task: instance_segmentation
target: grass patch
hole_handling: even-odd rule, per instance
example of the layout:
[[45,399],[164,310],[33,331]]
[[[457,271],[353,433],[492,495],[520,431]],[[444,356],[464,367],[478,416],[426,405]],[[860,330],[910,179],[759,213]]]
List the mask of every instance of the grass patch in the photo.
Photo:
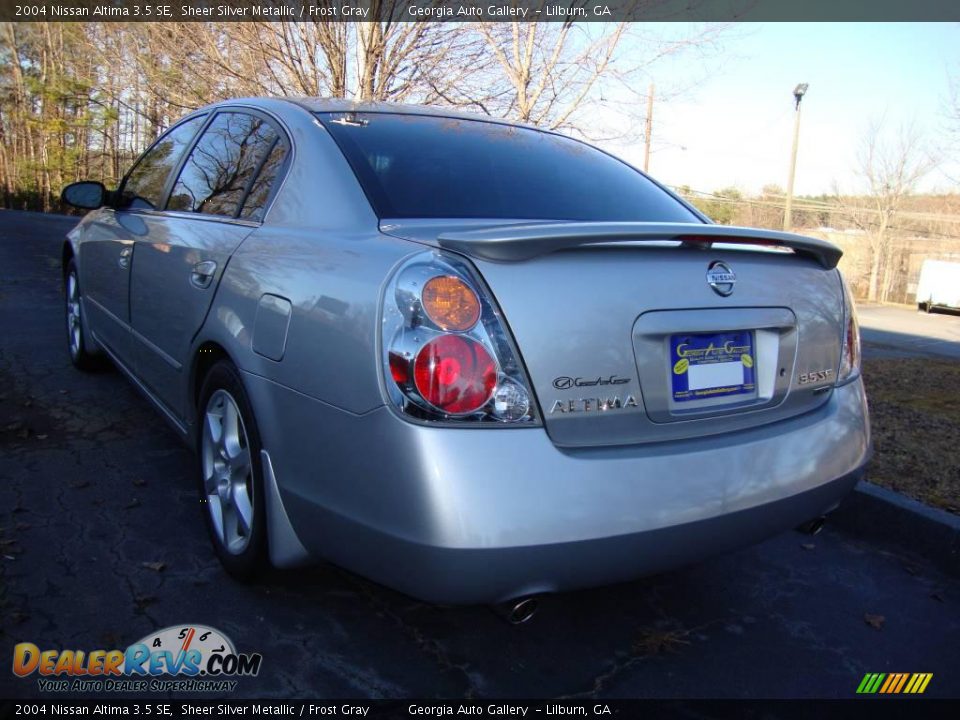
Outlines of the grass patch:
[[960,363],[943,360],[894,358],[865,360],[863,364],[863,374],[870,406],[875,455],[868,471],[869,480],[931,505],[960,515]]

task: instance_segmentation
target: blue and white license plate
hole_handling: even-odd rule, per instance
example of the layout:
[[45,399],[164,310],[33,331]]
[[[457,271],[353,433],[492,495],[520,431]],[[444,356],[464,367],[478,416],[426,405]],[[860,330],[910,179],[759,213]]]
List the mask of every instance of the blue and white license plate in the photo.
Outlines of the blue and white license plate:
[[681,402],[754,393],[756,388],[753,331],[737,331],[721,333],[672,335],[670,339],[672,392],[673,401]]

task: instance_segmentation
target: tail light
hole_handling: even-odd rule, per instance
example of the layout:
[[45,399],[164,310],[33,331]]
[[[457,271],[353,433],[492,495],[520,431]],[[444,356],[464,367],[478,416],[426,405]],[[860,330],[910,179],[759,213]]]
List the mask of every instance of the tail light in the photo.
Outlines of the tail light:
[[844,300],[844,329],[842,337],[841,360],[837,383],[839,385],[854,379],[859,375],[861,363],[861,345],[859,329],[854,301],[848,284],[841,278]]
[[414,386],[422,399],[438,410],[453,415],[460,415],[478,411],[490,400],[497,382],[497,364],[485,347],[477,341],[457,335],[443,334],[429,341],[419,351],[414,360]]
[[397,409],[414,419],[433,422],[486,423],[527,426],[538,422],[529,382],[499,310],[478,275],[464,260],[440,252],[428,252],[412,257],[397,270],[385,292],[382,328],[383,364],[388,396]]

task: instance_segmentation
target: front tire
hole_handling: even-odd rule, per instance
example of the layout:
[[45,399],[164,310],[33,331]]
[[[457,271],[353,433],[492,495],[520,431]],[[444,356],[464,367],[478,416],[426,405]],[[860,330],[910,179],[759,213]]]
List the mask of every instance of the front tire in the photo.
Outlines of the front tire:
[[251,581],[267,567],[266,523],[261,461],[260,456],[261,444],[253,412],[238,371],[230,362],[220,361],[210,370],[203,384],[198,407],[197,439],[201,501],[209,534],[219,560],[230,575],[241,581]]
[[91,371],[101,369],[104,364],[102,356],[89,350],[86,343],[78,272],[75,260],[71,257],[65,268],[64,280],[65,314],[68,349],[72,364],[79,369],[85,371]]

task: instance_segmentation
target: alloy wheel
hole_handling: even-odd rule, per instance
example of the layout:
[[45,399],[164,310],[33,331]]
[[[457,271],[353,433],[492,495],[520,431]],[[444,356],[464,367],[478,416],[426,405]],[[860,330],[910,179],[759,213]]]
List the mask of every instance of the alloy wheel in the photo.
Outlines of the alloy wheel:
[[67,281],[66,304],[67,308],[66,317],[70,355],[76,358],[81,350],[81,336],[82,330],[79,288],[75,271],[68,275]]
[[201,446],[203,485],[213,528],[223,548],[233,555],[242,554],[250,542],[254,518],[252,466],[248,439],[242,416],[235,400],[226,390],[218,389],[210,397],[205,410]]

